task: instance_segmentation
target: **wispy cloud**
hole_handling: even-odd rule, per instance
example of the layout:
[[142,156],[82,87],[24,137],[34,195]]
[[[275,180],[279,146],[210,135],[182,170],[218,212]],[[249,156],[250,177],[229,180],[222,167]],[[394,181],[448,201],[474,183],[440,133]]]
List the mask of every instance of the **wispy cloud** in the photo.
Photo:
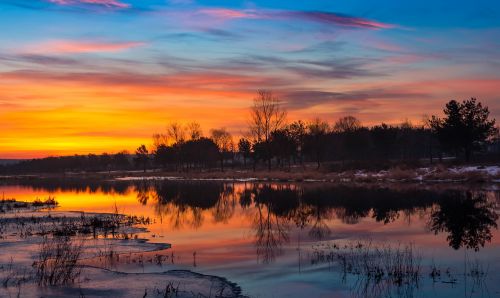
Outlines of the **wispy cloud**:
[[209,16],[220,21],[235,19],[298,19],[306,21],[324,24],[354,28],[375,29],[383,29],[394,28],[394,25],[363,18],[333,12],[315,11],[295,11],[273,10],[260,10],[250,9],[242,10],[222,8],[205,8],[197,11],[198,14]]
[[254,92],[258,86],[283,87],[288,86],[292,83],[288,80],[270,76],[261,76],[237,75],[220,72],[180,72],[172,74],[143,74],[135,72],[68,72],[50,71],[42,70],[38,71],[26,70],[20,70],[8,72],[0,72],[0,78],[6,81],[20,81],[43,82],[51,84],[75,84],[85,86],[127,86],[133,89],[138,89],[143,90],[144,87],[159,87],[160,89],[155,88],[156,91],[163,90],[171,91],[173,88],[187,90],[218,90],[226,92],[233,90]]
[[103,6],[113,8],[129,8],[130,4],[125,3],[118,0],[48,0],[48,2],[49,2],[60,5],[74,5],[87,4]]
[[284,92],[281,94],[288,108],[293,109],[303,109],[325,104],[352,103],[358,104],[366,101],[384,99],[398,99],[405,100],[429,97],[427,93],[400,90],[374,89],[367,89],[365,90],[357,90],[345,92],[336,92],[313,90],[300,90],[288,92]]
[[222,19],[240,19],[242,18],[247,19],[251,19],[262,18],[265,16],[262,13],[254,10],[240,10],[221,8],[206,8],[198,10],[198,14],[207,15],[215,18]]
[[89,41],[56,40],[28,46],[25,50],[25,52],[32,53],[68,54],[75,53],[83,53],[106,52],[118,52],[144,45],[144,42],[111,42]]
[[65,57],[58,57],[36,54],[20,54],[18,55],[0,54],[0,61],[6,64],[9,63],[35,64],[38,65],[54,67],[57,66],[71,66],[73,67],[80,64],[80,61],[73,59]]
[[336,13],[331,12],[313,11],[292,11],[290,12],[282,12],[280,13],[291,18],[298,18],[315,22],[334,25],[338,25],[348,27],[362,28],[369,29],[386,29],[396,27],[393,25],[375,21],[373,20]]

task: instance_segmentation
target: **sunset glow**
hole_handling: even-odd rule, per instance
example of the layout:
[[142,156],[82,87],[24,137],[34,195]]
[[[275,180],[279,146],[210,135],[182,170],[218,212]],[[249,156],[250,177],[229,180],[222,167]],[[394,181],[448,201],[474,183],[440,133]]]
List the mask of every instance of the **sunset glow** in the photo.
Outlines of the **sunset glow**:
[[163,132],[170,121],[188,122],[197,120],[207,134],[211,128],[225,127],[237,136],[247,132],[248,110],[257,89],[265,88],[274,91],[287,107],[289,120],[321,118],[331,123],[341,116],[354,115],[364,124],[399,123],[407,119],[418,125],[424,115],[439,114],[445,102],[476,97],[490,109],[492,118],[500,119],[500,5],[494,1],[421,1],[403,4],[399,1],[387,1],[367,3],[363,1],[284,1],[96,0],[11,0],[0,3],[1,24],[4,32],[0,38],[0,158],[24,158],[133,150],[140,144],[150,145],[152,133]]

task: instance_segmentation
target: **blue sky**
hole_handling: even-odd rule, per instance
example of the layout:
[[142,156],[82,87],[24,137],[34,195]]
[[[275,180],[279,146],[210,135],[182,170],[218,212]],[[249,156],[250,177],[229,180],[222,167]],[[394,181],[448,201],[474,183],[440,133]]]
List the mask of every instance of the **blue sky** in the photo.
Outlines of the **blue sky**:
[[[162,130],[167,121],[197,119],[207,128],[222,126],[230,127],[235,134],[245,130],[247,110],[257,89],[269,89],[277,94],[289,110],[290,118],[307,120],[319,117],[332,122],[338,117],[353,114],[366,124],[395,123],[408,119],[417,124],[424,115],[440,113],[445,102],[451,99],[464,99],[474,96],[490,107],[494,117],[500,117],[500,1],[297,1],[81,0],[5,0],[0,3],[0,98],[0,124],[11,129],[0,134],[0,141],[8,149],[31,155],[28,142],[25,146],[16,145],[21,137],[40,138],[40,126],[49,139],[39,139],[45,146],[44,153],[70,151],[85,143],[103,145],[81,149],[93,152],[118,147],[127,137],[130,142],[148,139],[152,130]],[[110,128],[107,119],[112,119],[117,128]],[[67,119],[80,119],[78,126]],[[34,114],[39,124],[31,123]],[[68,142],[53,141],[66,137]],[[120,134],[124,130],[129,131],[126,137]]]

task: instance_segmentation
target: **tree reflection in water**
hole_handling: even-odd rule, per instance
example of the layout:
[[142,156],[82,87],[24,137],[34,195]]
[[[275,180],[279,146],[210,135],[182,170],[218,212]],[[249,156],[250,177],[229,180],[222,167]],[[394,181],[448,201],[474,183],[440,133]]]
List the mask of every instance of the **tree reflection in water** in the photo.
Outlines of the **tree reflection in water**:
[[215,205],[212,209],[212,215],[215,222],[227,223],[229,219],[233,217],[237,203],[236,196],[233,185],[231,184],[223,184],[218,200],[217,199]]
[[343,185],[313,184],[253,183],[232,183],[201,181],[118,181],[63,179],[41,179],[30,181],[19,182],[36,190],[85,192],[89,193],[100,192],[107,194],[126,194],[134,191],[139,203],[145,205],[153,204],[155,212],[162,223],[174,229],[199,228],[208,220],[217,223],[227,224],[234,216],[250,216],[253,220],[252,226],[257,254],[262,262],[272,262],[281,252],[282,246],[289,242],[291,230],[293,226],[306,230],[309,237],[315,240],[329,239],[333,236],[332,220],[336,218],[347,224],[356,224],[362,219],[372,218],[377,222],[390,224],[402,216],[410,222],[414,214],[427,219],[430,230],[436,233],[448,233],[447,240],[451,248],[458,249],[463,247],[477,250],[492,239],[492,229],[497,228],[498,212],[497,205],[500,200],[500,192],[448,190],[429,190],[412,187],[397,189],[378,187],[356,187]]
[[495,203],[488,201],[486,194],[483,192],[476,192],[468,191],[464,192],[454,191],[450,191],[443,195],[438,205],[434,207],[431,213],[430,224],[430,229],[436,233],[443,232],[448,233],[447,239],[451,248],[458,249],[463,247],[477,251],[493,238],[491,228],[497,228],[498,215],[495,210]]
[[224,184],[212,183],[206,183],[202,182],[198,183],[178,182],[157,182],[152,184],[155,194],[155,211],[162,221],[166,220],[173,229],[181,229],[187,226],[195,229],[201,227],[204,221],[203,211],[213,209],[220,201],[224,199],[224,189],[228,187]]
[[390,224],[402,215],[410,219],[416,212],[420,217],[424,214],[430,214],[429,223],[430,229],[436,233],[448,233],[449,245],[456,249],[463,247],[478,249],[492,238],[491,228],[497,228],[498,215],[495,210],[495,204],[488,201],[485,192],[458,191],[454,190],[436,192],[432,191],[411,189],[403,191],[398,191],[385,188],[359,188],[340,186],[305,187],[285,184],[245,184],[238,190],[231,184],[208,182],[198,183],[178,182],[156,183],[155,188],[157,200],[157,213],[169,216],[171,226],[179,230],[185,224],[191,227],[200,227],[203,223],[203,210],[210,210],[214,222],[226,223],[234,216],[238,201],[242,209],[251,209],[254,217],[253,224],[257,254],[262,262],[269,263],[281,254],[281,247],[289,241],[290,223],[302,229],[309,229],[308,234],[312,239],[319,240],[328,239],[332,233],[329,223],[335,217],[347,224],[357,224],[361,218],[373,217],[378,223]]
[[273,262],[277,256],[281,255],[283,244],[289,243],[289,220],[290,212],[294,210],[298,207],[298,191],[289,186],[281,185],[274,186],[268,185],[264,185],[259,187],[254,187],[254,203],[257,211],[255,215],[253,226],[255,233],[255,242],[256,250],[259,261],[266,263]]

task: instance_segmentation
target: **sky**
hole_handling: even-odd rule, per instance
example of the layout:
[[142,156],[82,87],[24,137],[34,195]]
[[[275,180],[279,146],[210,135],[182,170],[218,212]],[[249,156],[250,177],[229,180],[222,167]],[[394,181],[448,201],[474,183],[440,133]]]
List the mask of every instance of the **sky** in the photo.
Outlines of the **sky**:
[[199,122],[207,134],[210,128],[226,127],[235,135],[243,135],[247,129],[249,109],[258,89],[272,90],[287,109],[289,120],[321,118],[332,123],[341,116],[353,115],[366,125],[384,123],[397,124],[407,119],[418,125],[424,115],[440,114],[445,103],[451,99],[462,100],[475,97],[489,108],[493,117],[500,119],[500,4],[497,0],[457,1],[380,1],[341,0],[335,1],[138,0],[0,0],[0,158],[24,158],[133,150],[141,144],[151,145],[151,134],[164,132],[168,122]]

